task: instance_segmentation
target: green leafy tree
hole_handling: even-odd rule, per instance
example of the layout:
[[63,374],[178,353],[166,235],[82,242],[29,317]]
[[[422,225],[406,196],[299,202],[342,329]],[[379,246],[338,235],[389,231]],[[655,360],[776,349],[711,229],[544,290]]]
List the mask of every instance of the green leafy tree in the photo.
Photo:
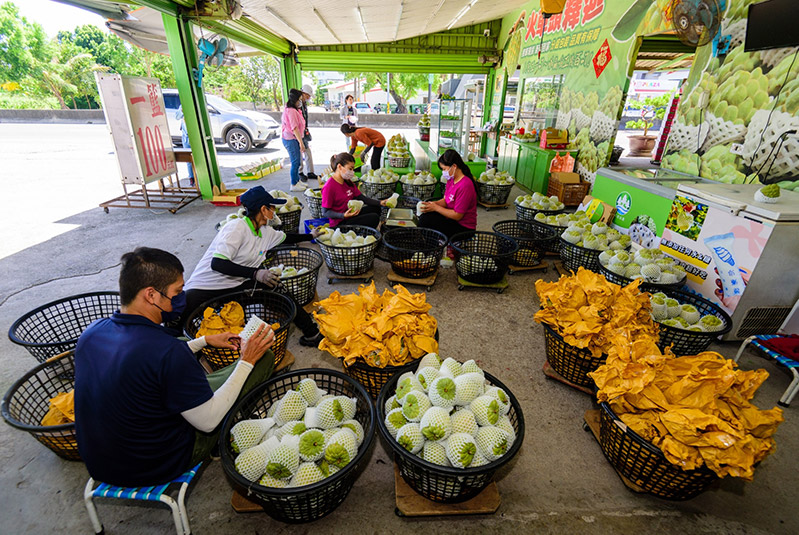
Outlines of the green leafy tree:
[[132,55],[131,49],[136,47],[131,47],[116,35],[109,35],[96,26],[87,24],[76,27],[71,33],[63,31],[59,32],[57,39],[61,44],[72,43],[93,55],[97,64],[108,67],[111,71],[126,75],[130,71]]
[[133,45],[131,48],[127,67],[120,73],[126,75],[152,78],[156,78],[160,81],[162,88],[176,88],[176,82],[171,59],[169,56],[150,51]]
[[36,62],[46,61],[52,57],[47,37],[41,25],[34,22],[29,22],[26,18],[19,15],[19,11],[16,5],[10,2],[0,4],[0,81],[20,81],[33,73]]
[[648,97],[642,100],[631,100],[628,104],[630,108],[640,110],[641,119],[632,121],[627,121],[624,125],[629,129],[642,129],[644,138],[648,135],[648,131],[654,124],[654,119],[664,119],[667,107],[672,98],[672,93],[668,93],[657,97]]
[[265,55],[253,57],[242,58],[238,67],[232,70],[229,81],[242,92],[248,101],[252,102],[254,110],[258,102],[262,102],[268,107],[278,110],[281,106],[281,83],[279,65],[276,59],[270,55]]
[[[390,82],[389,94],[391,95],[397,104],[397,113],[408,113],[407,101],[420,91],[426,90],[428,86],[428,75],[421,73],[388,73],[388,78]],[[366,72],[361,73],[355,72],[349,72],[344,74],[348,79],[363,80],[363,92],[367,91],[375,87],[384,87],[386,83],[386,74],[382,73]],[[437,88],[447,77],[447,75],[435,75],[433,85],[434,93],[437,93]]]
[[93,73],[97,70],[106,70],[106,68],[95,63],[91,54],[87,53],[73,55],[63,62],[57,57],[48,62],[41,62],[36,65],[37,76],[36,80],[40,87],[56,97],[62,109],[69,109],[68,101],[72,101],[73,106],[78,107],[75,99],[89,96],[87,90],[94,87]]

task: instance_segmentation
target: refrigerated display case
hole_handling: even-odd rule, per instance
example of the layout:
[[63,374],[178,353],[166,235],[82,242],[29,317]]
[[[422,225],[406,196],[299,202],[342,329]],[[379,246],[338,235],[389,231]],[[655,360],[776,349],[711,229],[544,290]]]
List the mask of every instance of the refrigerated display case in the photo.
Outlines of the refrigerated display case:
[[753,194],[761,185],[734,185],[718,183],[683,183],[678,187],[661,242],[661,249],[681,262],[688,272],[687,285],[727,311],[732,317],[733,327],[724,340],[739,340],[754,334],[770,334],[776,332],[799,297],[799,193],[783,190],[777,204],[765,204],[754,201]]
[[468,147],[471,118],[471,101],[464,99],[434,101],[431,105],[430,116],[431,120],[430,135],[430,145],[439,156],[448,149],[453,149],[460,153],[464,158],[468,155]]

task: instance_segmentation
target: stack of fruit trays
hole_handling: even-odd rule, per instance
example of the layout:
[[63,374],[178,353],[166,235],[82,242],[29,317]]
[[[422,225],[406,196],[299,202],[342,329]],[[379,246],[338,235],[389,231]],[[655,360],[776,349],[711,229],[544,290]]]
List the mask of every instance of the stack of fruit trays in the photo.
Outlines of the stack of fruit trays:
[[411,487],[426,498],[440,502],[462,502],[476,495],[490,483],[496,470],[511,460],[520,448],[524,437],[524,420],[518,401],[499,380],[486,373],[472,360],[461,363],[449,357],[441,362],[437,354],[431,353],[421,359],[418,366],[398,374],[383,387],[378,402],[378,424],[382,437],[393,452],[402,476]]

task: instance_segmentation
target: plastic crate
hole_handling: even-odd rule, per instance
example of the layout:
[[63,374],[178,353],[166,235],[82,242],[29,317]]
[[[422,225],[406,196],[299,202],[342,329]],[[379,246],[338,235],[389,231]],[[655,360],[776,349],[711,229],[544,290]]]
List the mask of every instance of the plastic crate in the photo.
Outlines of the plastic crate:
[[322,255],[313,249],[297,247],[276,248],[268,263],[264,263],[264,267],[270,267],[279,265],[292,266],[298,269],[307,268],[308,272],[290,277],[280,278],[280,285],[294,300],[300,306],[304,306],[313,301],[315,297],[319,271],[324,262]]
[[59,456],[67,460],[81,460],[78,450],[74,422],[55,426],[41,426],[41,420],[50,410],[50,400],[57,395],[74,389],[74,350],[60,354],[38,365],[13,384],[4,396],[0,410],[5,421],[13,427],[29,433],[37,440]]
[[57,300],[38,307],[19,318],[11,326],[8,332],[10,341],[23,347],[40,362],[44,362],[51,357],[75,349],[79,336],[91,323],[98,319],[109,317],[120,307],[119,293],[115,291],[104,291],[76,295]]
[[416,227],[414,228],[394,228],[386,232],[383,237],[383,244],[386,254],[386,260],[391,263],[394,272],[402,277],[417,279],[428,277],[436,273],[449,239],[443,233],[429,228]]
[[682,304],[690,304],[696,307],[702,316],[710,314],[715,315],[721,319],[724,324],[722,329],[712,332],[704,332],[690,331],[670,326],[657,322],[660,334],[657,346],[663,349],[672,344],[672,351],[676,356],[689,355],[695,355],[704,351],[715,340],[730,331],[732,327],[732,319],[726,312],[717,305],[692,292],[680,290],[665,290],[660,290],[670,298],[676,299]]
[[593,387],[594,382],[587,374],[592,372],[605,363],[607,356],[594,357],[590,351],[584,348],[579,348],[566,343],[564,339],[548,325],[543,325],[545,330],[545,350],[548,361],[553,370],[570,382],[580,386]]
[[[257,289],[234,292],[209,300],[202,304],[188,316],[184,329],[186,336],[191,339],[195,338],[204,317],[203,312],[209,307],[218,312],[227,302],[236,301],[244,308],[245,324],[254,314],[269,324],[279,323],[280,327],[275,331],[275,340],[271,348],[276,368],[285,356],[289,329],[296,315],[296,306],[290,297],[271,291]],[[240,356],[240,351],[207,346],[201,349],[202,354],[214,370],[220,369],[237,361]]]
[[580,266],[591,271],[598,273],[600,272],[599,254],[603,251],[590,249],[572,244],[566,241],[561,237],[559,241],[559,252],[563,265],[568,271],[577,272]]
[[347,276],[356,276],[367,272],[373,267],[376,251],[381,241],[381,233],[375,229],[359,225],[340,225],[335,227],[345,233],[351,230],[360,236],[372,236],[377,239],[374,243],[353,247],[339,247],[318,243],[328,269],[335,274]]
[[499,282],[505,277],[510,263],[514,255],[518,250],[518,246],[514,239],[500,234],[480,231],[468,231],[451,236],[450,244],[455,254],[455,263],[458,276],[469,282],[477,284],[493,284]]
[[493,185],[477,181],[476,180],[478,200],[482,203],[500,205],[505,205],[515,184]]
[[706,467],[688,471],[672,464],[666,459],[661,450],[645,440],[627,426],[617,417],[608,404],[603,402],[600,406],[600,423],[599,442],[603,453],[615,470],[649,494],[666,500],[686,500],[695,497],[720,478]]
[[519,402],[510,390],[492,375],[486,372],[485,377],[489,384],[502,388],[507,394],[510,401],[510,409],[507,415],[516,433],[516,438],[513,444],[501,458],[480,467],[462,469],[437,465],[426,461],[402,448],[385,427],[385,401],[395,393],[397,381],[402,373],[415,370],[415,366],[411,365],[404,368],[393,376],[383,387],[377,402],[378,429],[384,443],[392,453],[401,475],[408,485],[425,498],[439,503],[460,503],[478,495],[493,479],[496,472],[514,458],[523,443],[525,432],[525,423]]
[[382,200],[389,198],[396,190],[397,181],[387,183],[378,183],[365,181],[361,181],[358,185],[362,194],[373,199]]
[[517,242],[519,249],[514,255],[512,261],[513,265],[521,267],[531,267],[539,264],[546,252],[552,249],[558,238],[558,234],[551,229],[536,222],[523,220],[504,220],[494,224],[492,230],[497,233],[512,238]]
[[[367,464],[373,443],[376,420],[376,411],[374,403],[362,386],[342,373],[331,370],[305,369],[281,375],[257,386],[232,408],[221,428],[219,446],[223,470],[235,489],[250,500],[260,504],[268,515],[277,520],[289,523],[311,522],[325,516],[333,511],[344,501],[358,477]],[[294,390],[303,378],[313,378],[319,387],[334,395],[343,395],[356,398],[356,419],[364,428],[364,439],[352,461],[337,472],[317,483],[295,488],[278,488],[266,487],[248,480],[238,473],[234,465],[236,455],[228,438],[232,427],[241,420],[256,418],[265,418],[269,406],[280,399],[289,390]]]

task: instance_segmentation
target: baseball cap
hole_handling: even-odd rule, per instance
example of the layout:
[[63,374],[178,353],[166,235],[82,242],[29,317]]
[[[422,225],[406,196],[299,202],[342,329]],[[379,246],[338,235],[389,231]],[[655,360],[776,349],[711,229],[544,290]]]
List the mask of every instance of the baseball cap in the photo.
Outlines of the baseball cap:
[[312,87],[308,84],[306,84],[302,86],[302,92],[311,96],[313,96],[313,91]]
[[263,206],[273,206],[285,204],[288,200],[275,198],[266,191],[263,186],[256,186],[251,188],[241,195],[241,202],[249,212],[257,212]]

